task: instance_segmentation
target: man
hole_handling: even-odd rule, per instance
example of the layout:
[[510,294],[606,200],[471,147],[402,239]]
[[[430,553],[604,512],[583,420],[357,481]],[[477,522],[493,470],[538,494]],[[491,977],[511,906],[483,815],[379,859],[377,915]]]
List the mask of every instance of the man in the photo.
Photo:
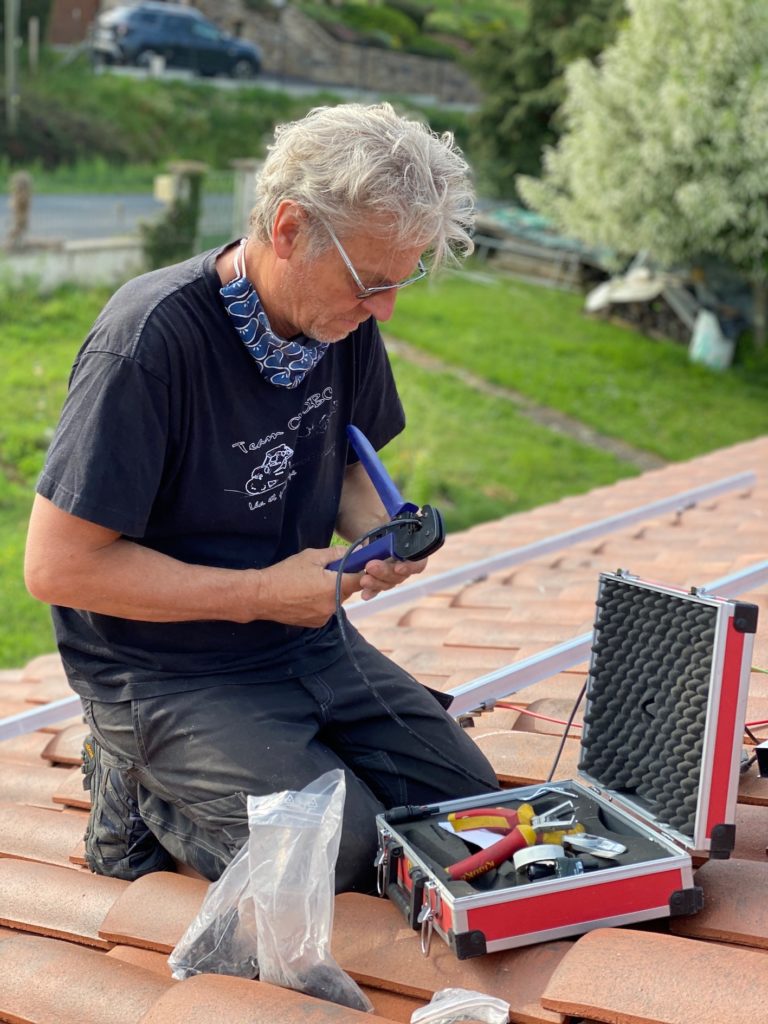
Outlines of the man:
[[[216,880],[247,836],[246,796],[302,787],[333,767],[345,770],[347,792],[336,888],[370,890],[376,840],[374,818],[384,807],[467,795],[497,787],[491,767],[433,695],[348,628],[352,653],[345,647],[335,612],[336,573],[327,568],[347,549],[330,545],[334,531],[351,542],[389,518],[345,436],[353,422],[378,450],[402,429],[405,420],[376,323],[391,317],[398,290],[424,276],[425,252],[437,263],[469,251],[472,199],[465,162],[450,139],[397,116],[388,104],[315,109],[303,120],[279,128],[264,167],[247,239],[140,277],[120,288],[102,311],[74,364],[69,394],[40,479],[30,522],[25,572],[30,593],[51,604],[62,659],[92,731],[84,755],[93,806],[86,838],[86,859],[97,872],[130,879],[180,860]],[[374,559],[359,573],[343,575],[342,600],[358,591],[367,600],[425,566]]]

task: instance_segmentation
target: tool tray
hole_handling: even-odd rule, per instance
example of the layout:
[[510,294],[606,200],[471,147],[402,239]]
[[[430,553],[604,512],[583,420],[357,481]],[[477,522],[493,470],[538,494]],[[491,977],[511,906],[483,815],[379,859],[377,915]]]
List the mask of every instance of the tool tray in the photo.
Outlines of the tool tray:
[[[600,575],[578,777],[418,808],[396,808],[379,816],[379,889],[400,907],[412,927],[421,929],[423,950],[433,930],[449,943],[460,959],[496,950],[582,933],[592,928],[695,912],[702,907],[702,892],[693,882],[694,860],[729,857],[735,838],[734,821],[751,653],[757,618],[756,606],[651,583],[622,572]],[[586,833],[620,843],[624,850],[610,859],[572,850],[533,871],[508,860],[467,880],[450,880],[445,870],[474,851],[461,834],[444,829],[449,815],[475,808],[531,806],[541,816],[567,801],[572,804],[572,815]]]

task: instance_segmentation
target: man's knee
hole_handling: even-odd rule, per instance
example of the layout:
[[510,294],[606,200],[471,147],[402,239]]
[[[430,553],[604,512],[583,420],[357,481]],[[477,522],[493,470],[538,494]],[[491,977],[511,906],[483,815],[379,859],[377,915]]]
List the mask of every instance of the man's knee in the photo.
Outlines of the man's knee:
[[84,741],[83,755],[84,788],[90,791],[91,809],[84,838],[86,863],[96,873],[131,881],[153,871],[174,869],[173,861],[141,816],[137,793],[137,784],[127,769],[121,766],[100,747],[91,734]]

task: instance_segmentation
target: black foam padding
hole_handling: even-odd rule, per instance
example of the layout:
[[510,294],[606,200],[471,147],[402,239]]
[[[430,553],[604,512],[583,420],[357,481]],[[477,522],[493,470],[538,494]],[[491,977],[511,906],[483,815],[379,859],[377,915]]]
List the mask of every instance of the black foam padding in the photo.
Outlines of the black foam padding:
[[617,580],[603,579],[599,596],[582,743],[582,758],[578,767],[605,787],[635,796],[662,822],[688,836],[693,836],[702,764],[702,754],[711,675],[717,610],[711,606]]

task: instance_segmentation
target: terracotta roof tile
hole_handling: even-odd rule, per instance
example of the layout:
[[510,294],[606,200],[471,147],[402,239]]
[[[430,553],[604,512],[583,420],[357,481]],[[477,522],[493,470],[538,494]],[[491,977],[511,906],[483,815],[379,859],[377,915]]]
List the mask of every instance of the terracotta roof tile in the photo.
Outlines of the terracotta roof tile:
[[506,1000],[512,1007],[512,1020],[535,1023],[560,1021],[558,1016],[540,1009],[539,998],[553,970],[571,947],[569,941],[552,942],[459,962],[449,947],[436,939],[432,943],[428,958],[421,955],[418,934],[408,927],[403,917],[393,904],[368,896],[348,893],[336,897],[332,950],[337,962],[360,983],[389,990],[429,1001],[437,990],[447,987],[459,987],[483,992]]
[[0,721],[4,718],[14,716],[30,710],[30,704],[26,702],[24,692],[20,699],[7,697],[0,698]]
[[519,638],[521,633],[509,629],[504,620],[475,618],[456,625],[445,634],[443,643],[447,647],[484,648],[506,649],[515,650],[520,646]]
[[76,808],[90,810],[90,791],[83,789],[83,772],[78,768],[67,772],[60,770],[61,780],[51,798],[53,805],[63,805]]
[[50,740],[50,734],[39,732],[31,732],[0,742],[0,764],[8,761],[36,766],[41,766],[41,753]]
[[[82,715],[74,715],[66,719],[63,719],[48,725],[40,726],[39,731],[56,734],[72,726],[78,725],[82,726]],[[26,709],[29,710],[29,704]]]
[[[522,713],[516,727],[519,731],[546,734],[561,737],[573,708],[573,701],[546,698],[532,701],[527,707],[527,713]],[[580,726],[583,720],[581,707],[574,717],[574,724],[569,731],[569,736],[578,738],[582,735]],[[514,703],[514,699],[510,699],[510,703]]]
[[[491,763],[499,779],[506,785],[526,785],[547,780],[559,746],[559,738],[514,730],[486,730],[481,726],[470,730],[470,734]],[[573,778],[576,773],[579,754],[579,745],[575,739],[568,739],[566,743],[554,777],[559,780]]]
[[397,657],[397,649],[392,658],[410,671],[425,671],[435,674],[450,674],[459,666],[472,669],[478,676],[509,664],[511,660],[509,649],[491,648],[486,649],[452,648],[422,649],[411,652],[409,657],[401,659]]
[[424,1007],[428,1001],[423,999],[404,995],[365,985],[359,986],[371,1002],[374,1008],[374,1013],[382,1017],[404,1024],[410,1024],[412,1014],[416,1010]]
[[768,808],[768,780],[759,776],[756,767],[752,766],[748,772],[740,777],[738,792],[739,803],[758,805]]
[[70,867],[69,853],[76,842],[81,839],[87,823],[87,816],[66,814],[56,810],[14,804],[0,806],[0,856],[17,858]]
[[[768,949],[768,917],[765,911],[765,894],[768,889],[768,864],[744,860],[714,860],[706,863],[696,872],[695,880],[704,890],[704,909],[691,917],[671,918],[670,927],[674,934]],[[768,1005],[768,1000],[764,1000],[763,1005]]]
[[[119,894],[100,925],[99,935],[113,943],[137,946],[161,952],[170,953],[198,912],[208,888],[208,882],[174,873],[156,872],[143,876],[130,884]],[[147,914],[147,907],[153,908],[151,915]]]
[[39,681],[44,678],[56,675],[65,678],[64,668],[59,653],[48,653],[32,659],[24,667],[22,673],[22,681],[28,682]]
[[105,949],[112,945],[98,934],[107,911],[130,883],[117,879],[97,876],[63,867],[11,859],[0,859],[0,924],[45,935],[70,939],[75,942]]
[[2,965],[0,973],[0,1019],[33,1024],[139,1024],[144,1015],[173,983],[152,972],[110,958],[96,951],[58,940],[33,936],[17,936],[4,942],[0,953]]
[[[435,626],[448,627],[452,629],[463,624],[469,624],[478,619],[485,622],[496,621],[504,621],[509,617],[506,609],[499,607],[479,610],[448,607],[443,606],[439,607],[430,606],[425,603],[409,610],[402,616],[399,625],[411,627],[426,627]],[[363,622],[361,629],[366,626]]]
[[73,696],[74,692],[64,677],[56,675],[46,676],[31,684],[26,692],[25,700],[33,704],[43,704]]
[[48,743],[41,755],[44,760],[53,763],[65,765],[79,765],[82,761],[82,748],[84,739],[88,733],[88,728],[82,723],[69,726],[50,738]]
[[[768,866],[768,859],[766,852],[768,845],[768,813],[764,807],[739,803],[736,812],[736,843],[732,856],[736,858],[758,861],[764,863]],[[768,780],[763,780],[763,784],[768,790]]]
[[258,981],[250,981],[240,978],[211,975],[199,975],[170,986],[142,1019],[141,1024],[168,1024],[173,1021],[188,1024],[210,1024],[221,1021],[231,1024],[254,1024],[255,1020],[279,1024],[375,1024],[387,1019],[371,1014],[366,1014]]
[[116,945],[106,953],[106,957],[125,962],[152,972],[170,980],[172,976],[167,954],[130,946]]
[[0,803],[14,802],[36,804],[43,806],[53,806],[52,796],[58,789],[65,777],[65,770],[61,768],[47,767],[41,760],[41,766],[25,765],[18,765],[11,763],[4,764],[0,773]]
[[765,956],[755,952],[701,943],[692,943],[673,936],[623,929],[599,929],[578,940],[556,969],[542,997],[543,1004],[566,1015],[619,1024],[741,1024],[751,1016],[745,1005],[763,1008],[768,1004],[768,974]]

